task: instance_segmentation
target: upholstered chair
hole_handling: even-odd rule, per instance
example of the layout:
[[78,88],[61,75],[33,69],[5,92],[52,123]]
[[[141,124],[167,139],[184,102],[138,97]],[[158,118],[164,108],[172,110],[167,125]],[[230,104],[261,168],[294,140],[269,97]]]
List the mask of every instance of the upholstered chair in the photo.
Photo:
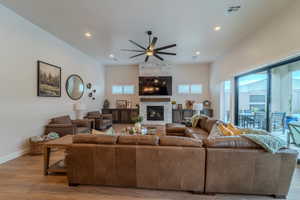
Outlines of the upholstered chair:
[[49,124],[45,126],[45,134],[52,132],[58,133],[61,137],[67,135],[72,134],[72,135],[80,133],[91,133],[92,123],[93,120],[86,119],[78,120],[71,120],[70,116],[62,116],[60,117],[52,118]]
[[94,123],[93,128],[99,130],[104,130],[112,126],[112,114],[102,114],[98,111],[94,111],[92,112],[88,112],[85,118],[86,119],[94,120],[93,121]]

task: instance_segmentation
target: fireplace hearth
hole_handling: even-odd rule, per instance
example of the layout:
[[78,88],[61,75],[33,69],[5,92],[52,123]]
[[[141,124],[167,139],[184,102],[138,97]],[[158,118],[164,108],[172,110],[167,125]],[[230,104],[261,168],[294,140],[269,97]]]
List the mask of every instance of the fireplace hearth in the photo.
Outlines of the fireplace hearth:
[[164,121],[164,106],[147,106],[147,120],[152,121]]

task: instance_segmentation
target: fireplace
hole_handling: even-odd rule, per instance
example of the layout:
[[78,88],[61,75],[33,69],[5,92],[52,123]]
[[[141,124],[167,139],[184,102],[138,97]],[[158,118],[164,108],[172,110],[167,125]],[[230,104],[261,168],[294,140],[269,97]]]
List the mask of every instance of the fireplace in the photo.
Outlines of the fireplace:
[[164,121],[164,106],[147,106],[147,120],[152,121]]

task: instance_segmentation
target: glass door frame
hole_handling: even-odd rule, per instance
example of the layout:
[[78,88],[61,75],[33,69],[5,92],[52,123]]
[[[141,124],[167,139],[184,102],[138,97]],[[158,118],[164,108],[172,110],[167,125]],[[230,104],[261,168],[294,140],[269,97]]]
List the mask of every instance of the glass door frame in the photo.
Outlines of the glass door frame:
[[270,131],[270,121],[271,103],[272,101],[271,96],[272,86],[271,88],[272,78],[271,70],[274,68],[300,61],[300,55],[296,57],[292,58],[269,65],[265,67],[248,72],[234,77],[234,95],[235,93],[234,102],[234,119],[235,125],[238,125],[239,105],[239,86],[238,84],[239,78],[249,75],[261,72],[267,72],[267,99],[266,104],[267,102],[266,111],[266,127],[267,131]]

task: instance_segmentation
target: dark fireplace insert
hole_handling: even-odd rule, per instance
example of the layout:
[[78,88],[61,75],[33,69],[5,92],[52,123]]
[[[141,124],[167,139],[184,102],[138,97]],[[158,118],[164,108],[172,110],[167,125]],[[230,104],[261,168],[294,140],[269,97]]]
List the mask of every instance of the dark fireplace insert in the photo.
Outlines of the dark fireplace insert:
[[152,121],[164,121],[164,106],[147,106],[147,120]]

